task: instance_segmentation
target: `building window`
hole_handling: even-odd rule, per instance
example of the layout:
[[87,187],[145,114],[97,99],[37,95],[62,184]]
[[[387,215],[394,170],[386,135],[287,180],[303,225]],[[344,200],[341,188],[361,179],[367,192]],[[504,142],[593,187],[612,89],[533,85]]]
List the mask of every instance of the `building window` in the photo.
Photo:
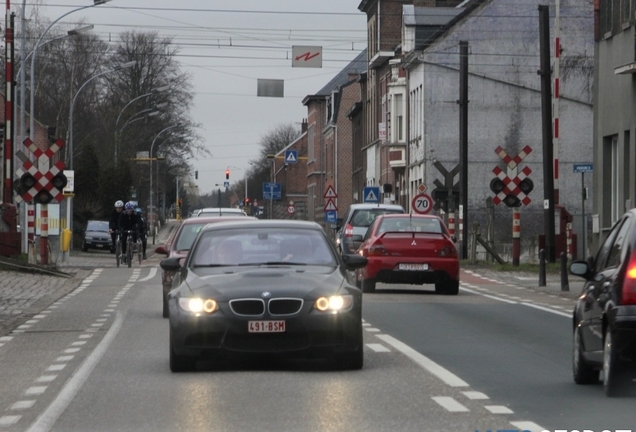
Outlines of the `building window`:
[[395,94],[394,97],[395,121],[395,125],[396,135],[395,137],[397,142],[404,142],[404,112],[403,101],[404,99],[402,94]]

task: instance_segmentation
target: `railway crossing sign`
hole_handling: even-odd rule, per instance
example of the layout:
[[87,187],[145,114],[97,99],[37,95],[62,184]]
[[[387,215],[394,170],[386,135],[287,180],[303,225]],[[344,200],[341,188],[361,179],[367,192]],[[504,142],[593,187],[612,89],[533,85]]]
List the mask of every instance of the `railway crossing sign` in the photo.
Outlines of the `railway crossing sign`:
[[38,204],[47,204],[54,200],[61,202],[64,198],[63,190],[67,183],[67,179],[64,173],[64,162],[60,161],[53,164],[51,160],[57,151],[61,149],[64,145],[64,141],[60,139],[56,140],[48,149],[42,150],[30,139],[26,137],[24,144],[32,153],[37,159],[37,167],[28,159],[24,161],[23,166],[24,170],[18,168],[17,173],[20,177],[19,186],[19,196],[15,197],[17,202],[23,200],[27,202],[33,201]]
[[531,146],[525,146],[516,156],[512,157],[499,145],[495,151],[507,166],[506,174],[498,165],[492,170],[496,177],[490,181],[490,189],[496,194],[492,201],[496,206],[502,202],[509,207],[519,207],[522,205],[528,205],[531,201],[527,195],[531,192],[534,186],[532,180],[528,178],[532,171],[529,167],[525,167],[519,171],[518,166],[525,157],[532,152]]

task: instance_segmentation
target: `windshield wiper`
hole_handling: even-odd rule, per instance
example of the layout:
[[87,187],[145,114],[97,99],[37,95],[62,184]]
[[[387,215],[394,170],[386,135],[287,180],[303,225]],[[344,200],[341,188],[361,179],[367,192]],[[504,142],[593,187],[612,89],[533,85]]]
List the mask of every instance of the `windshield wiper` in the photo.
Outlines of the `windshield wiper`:
[[304,263],[296,262],[276,261],[271,261],[269,262],[259,263],[255,263],[255,265],[288,265],[301,266],[305,266],[308,264]]

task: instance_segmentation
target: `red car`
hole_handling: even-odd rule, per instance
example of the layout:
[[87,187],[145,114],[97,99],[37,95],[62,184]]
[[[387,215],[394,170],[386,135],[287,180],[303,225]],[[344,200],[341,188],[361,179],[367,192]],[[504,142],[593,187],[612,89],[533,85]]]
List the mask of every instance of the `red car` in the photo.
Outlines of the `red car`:
[[[182,258],[186,257],[197,235],[202,228],[209,223],[222,222],[233,220],[241,220],[248,221],[256,219],[248,216],[238,216],[203,216],[184,220],[174,234],[170,238],[166,244],[158,246],[155,251],[160,254],[165,254],[169,258],[175,257]],[[162,271],[163,301],[163,317],[168,319],[169,313],[167,294],[172,288],[172,280],[175,272],[169,271]]]
[[443,221],[439,217],[430,215],[386,214],[377,217],[370,226],[357,253],[369,259],[366,267],[356,270],[357,281],[363,292],[375,292],[376,282],[410,284],[435,284],[435,292],[452,295],[459,294],[459,260],[454,241]]

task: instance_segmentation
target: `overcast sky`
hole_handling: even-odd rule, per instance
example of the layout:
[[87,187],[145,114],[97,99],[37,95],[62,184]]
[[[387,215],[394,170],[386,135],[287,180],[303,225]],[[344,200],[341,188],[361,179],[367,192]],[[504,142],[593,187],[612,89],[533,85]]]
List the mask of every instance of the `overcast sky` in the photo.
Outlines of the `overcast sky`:
[[[232,182],[243,178],[250,161],[258,157],[260,139],[278,125],[300,122],[307,117],[306,107],[302,105],[303,98],[317,92],[366,47],[366,16],[357,9],[361,0],[322,0],[310,2],[305,0],[113,0],[108,3],[75,12],[62,19],[59,24],[70,24],[83,20],[95,26],[93,31],[104,40],[116,41],[118,33],[134,29],[141,31],[154,31],[173,38],[174,44],[181,46],[178,58],[183,70],[191,75],[195,97],[191,115],[192,120],[202,126],[198,131],[213,156],[200,156],[191,162],[199,174],[197,183],[201,194],[209,193],[225,180],[225,169],[230,168]],[[323,68],[291,68],[292,46],[321,46],[323,50]],[[94,0],[41,0],[40,13],[53,21],[73,9],[92,4]],[[284,98],[256,97],[258,79],[284,79]],[[11,0],[12,10],[22,4],[22,0]],[[27,15],[33,1],[26,0]]]

